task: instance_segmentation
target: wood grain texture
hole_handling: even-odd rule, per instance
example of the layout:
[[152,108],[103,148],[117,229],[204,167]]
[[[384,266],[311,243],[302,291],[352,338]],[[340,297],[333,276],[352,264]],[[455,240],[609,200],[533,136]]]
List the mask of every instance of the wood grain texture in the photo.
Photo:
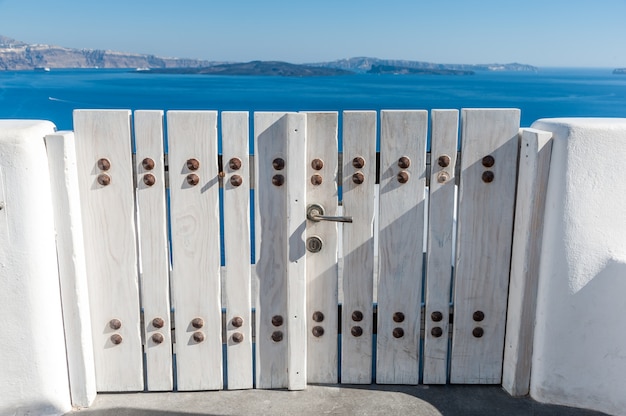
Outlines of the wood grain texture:
[[546,192],[550,166],[552,143],[552,133],[533,129],[522,129],[513,242],[504,356],[503,375],[502,385],[512,396],[523,396],[529,394],[537,291],[540,255],[541,251]]
[[429,192],[429,224],[427,236],[427,266],[425,302],[425,324],[423,370],[423,384],[443,384],[447,383],[448,362],[450,289],[451,291],[453,238],[455,202],[455,171],[457,150],[459,115],[457,110],[432,110],[431,115],[432,130],[431,143],[431,172]]
[[376,382],[380,384],[419,384],[420,307],[421,301],[423,260],[422,256],[425,212],[426,154],[428,111],[381,111],[380,172],[379,257],[377,359]]
[[[254,118],[256,194],[255,198],[256,226],[259,249],[257,253],[256,271],[259,294],[256,310],[256,388],[286,388],[294,390],[306,387],[306,255],[305,250],[306,212],[305,178],[306,134],[306,114],[282,113],[255,113]],[[274,164],[275,159],[280,159],[285,163],[282,167]]]
[[[249,132],[249,117],[247,112],[222,112],[222,151],[223,165],[224,243],[226,272],[225,276],[227,356],[227,389],[249,389],[253,387],[251,290],[250,237],[250,176],[248,142]],[[238,159],[241,163],[240,167],[236,164]],[[229,163],[233,159],[233,166]]]
[[[307,221],[307,238],[314,237],[320,238],[323,244],[321,251],[314,253],[307,251],[307,320],[308,324],[307,339],[307,355],[308,359],[307,376],[309,383],[328,383],[333,384],[338,382],[338,307],[338,271],[337,264],[338,224],[334,222],[321,222]],[[307,113],[307,155],[306,160],[307,176],[306,180],[307,204],[320,204],[324,209],[326,215],[334,216],[338,215],[337,173],[338,169],[338,114],[333,112],[327,113]],[[314,175],[320,175],[322,182],[317,185],[312,182]],[[323,163],[321,169],[312,162],[317,159]],[[324,334],[320,336],[320,327]]]
[[[169,161],[171,204],[172,253],[172,296],[175,313],[177,382],[179,390],[214,390],[222,388],[222,336],[220,290],[220,256],[217,147],[217,113],[213,111],[169,111],[167,115],[169,147]],[[188,159],[196,159],[199,163],[197,170],[188,168]],[[198,317],[204,322],[200,329],[191,324]],[[194,185],[188,182],[189,175],[197,175],[198,183]],[[197,340],[196,335],[202,335],[204,340]]]
[[[501,382],[505,326],[515,198],[520,111],[516,109],[464,109],[462,113],[462,155],[460,179],[454,303],[455,310],[451,359],[451,382],[469,384],[497,384]],[[495,162],[492,167],[486,167],[483,160],[487,156],[492,156]],[[492,182],[485,182],[483,178],[490,175],[489,171],[493,174]],[[484,315],[484,319],[475,319],[475,314],[480,312]],[[478,337],[474,333],[483,335]]]
[[[135,212],[131,150],[130,110],[97,111],[75,110],[74,117],[77,162],[85,243],[85,253],[91,310],[97,390],[101,392],[112,391],[135,391],[144,389],[140,319],[137,259],[135,231]],[[110,163],[110,169],[105,171],[97,166],[100,158],[106,158]],[[104,174],[111,178],[107,187],[98,183],[98,176]],[[120,320],[120,329],[113,329],[109,322],[114,319]],[[113,335],[121,336],[122,343],[115,345],[112,340]]]
[[[353,223],[343,227],[343,284],[344,301],[342,307],[342,343],[341,382],[347,384],[368,384],[372,382],[373,302],[374,268],[374,243],[373,232],[374,210],[374,190],[376,170],[376,111],[345,111],[343,115],[343,215],[353,217]],[[362,168],[353,167],[353,161],[358,156],[366,162]],[[363,182],[357,185],[353,180],[353,175],[358,173],[363,174]],[[360,315],[363,319],[353,320],[353,313]]]
[[[172,348],[170,314],[169,250],[167,234],[167,220],[163,155],[163,111],[136,111],[134,117],[136,156],[136,195],[137,199],[141,294],[142,308],[144,312],[144,343],[146,358],[146,383],[148,391],[167,391],[173,389],[172,360]],[[149,159],[154,162],[154,167],[144,166],[143,159]],[[163,327],[155,327],[153,323],[156,318],[163,321]],[[152,177],[156,181],[150,186]]]

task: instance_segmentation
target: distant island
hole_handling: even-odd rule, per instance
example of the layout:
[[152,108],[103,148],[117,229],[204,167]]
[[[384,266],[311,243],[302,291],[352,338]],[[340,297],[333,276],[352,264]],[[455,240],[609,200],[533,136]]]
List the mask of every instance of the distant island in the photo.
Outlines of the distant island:
[[418,61],[381,59],[368,57],[358,57],[327,62],[300,64],[272,61],[256,61],[244,63],[225,62],[180,58],[172,58],[104,50],[77,49],[41,44],[30,44],[0,35],[0,70],[35,70],[46,72],[50,69],[99,68],[124,68],[136,70],[142,73],[166,73],[189,74],[230,75],[303,76],[301,77],[345,75],[357,73],[386,74],[470,75],[477,71],[538,71],[536,67],[519,63],[470,65],[464,64],[440,64]]
[[620,75],[626,75],[626,68],[618,68],[613,71],[613,74]]

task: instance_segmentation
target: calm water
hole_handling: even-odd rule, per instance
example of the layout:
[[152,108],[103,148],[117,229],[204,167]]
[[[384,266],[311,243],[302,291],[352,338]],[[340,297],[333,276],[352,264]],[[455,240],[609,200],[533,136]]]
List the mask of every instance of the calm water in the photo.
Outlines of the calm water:
[[360,110],[457,108],[470,107],[513,107],[522,109],[522,126],[529,126],[537,118],[582,116],[599,117],[626,117],[626,76],[612,75],[611,69],[544,69],[537,73],[495,72],[478,73],[473,76],[395,75],[360,75],[333,77],[303,78],[147,74],[124,70],[53,70],[47,73],[30,71],[0,72],[0,118],[31,118],[52,120],[60,130],[72,129],[72,109],[192,109],[270,111],[340,111],[348,109]]

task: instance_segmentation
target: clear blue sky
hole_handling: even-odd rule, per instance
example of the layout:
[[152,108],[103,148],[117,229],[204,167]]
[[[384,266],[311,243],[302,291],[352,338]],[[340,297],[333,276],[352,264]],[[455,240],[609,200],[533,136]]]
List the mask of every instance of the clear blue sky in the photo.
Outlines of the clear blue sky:
[[298,63],[322,61],[358,56],[418,60],[442,63],[497,63],[520,62],[539,66],[626,67],[626,0],[429,0],[352,0],[289,0],[0,0],[0,34],[31,43],[44,43],[77,48],[100,49],[222,61],[283,60]]

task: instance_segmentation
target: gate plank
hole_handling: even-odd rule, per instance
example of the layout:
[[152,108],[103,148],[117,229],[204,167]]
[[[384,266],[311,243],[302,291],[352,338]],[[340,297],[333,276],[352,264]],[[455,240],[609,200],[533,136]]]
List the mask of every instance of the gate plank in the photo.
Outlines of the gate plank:
[[[178,390],[213,390],[222,388],[222,345],[220,287],[220,253],[218,196],[217,111],[168,111],[167,116],[168,126],[171,205],[173,306],[175,311],[176,343],[176,362]],[[189,159],[195,159],[199,162],[196,170],[190,165]],[[197,179],[197,184],[189,183],[191,179]]]
[[423,370],[423,384],[446,384],[448,370],[449,316],[450,293],[452,272],[453,228],[455,205],[455,172],[457,149],[458,125],[458,110],[433,110],[431,114],[432,120],[431,161],[431,174],[429,192],[429,221],[427,251],[427,268],[425,306],[425,324]]
[[[130,110],[95,111],[75,110],[74,117],[78,172],[85,243],[85,251],[90,301],[97,390],[101,392],[143,390],[143,373],[135,230],[135,214],[131,152]],[[98,176],[110,179],[110,184],[103,186],[98,181]],[[110,163],[110,169],[98,164],[99,159],[107,159]],[[116,326],[113,320],[118,320],[121,326]]]
[[[469,384],[501,384],[505,327],[515,198],[520,111],[516,109],[463,109],[462,114],[462,154],[459,202],[454,304],[455,310],[451,362],[451,382]],[[492,155],[494,163],[490,168],[491,163],[483,158]]]
[[[308,359],[307,378],[309,383],[338,383],[338,329],[337,325],[338,315],[338,277],[337,260],[338,230],[336,222],[319,222],[307,221],[307,238],[318,237],[323,243],[321,251],[314,253],[307,250],[307,320],[309,328],[307,335],[307,355]],[[338,113],[307,113],[307,177],[306,181],[307,193],[307,204],[320,204],[324,209],[326,215],[334,216],[338,215],[337,183],[338,159]],[[312,182],[317,178],[312,175],[318,175],[322,182],[316,185]],[[312,162],[318,158],[324,166]]]
[[[142,306],[144,313],[144,325],[147,384],[148,391],[164,391],[173,389],[171,327],[170,323],[169,256],[165,199],[165,185],[163,157],[163,111],[136,111],[134,116],[136,155],[138,224],[140,259],[140,275]],[[153,168],[148,162],[153,161]]]
[[377,359],[376,382],[382,384],[419,384],[420,311],[423,262],[423,248],[426,171],[426,148],[428,121],[428,111],[381,111],[381,137],[379,240],[378,324],[377,339]]
[[[343,201],[344,215],[353,217],[353,224],[347,224],[343,229],[343,285],[344,301],[342,307],[342,349],[341,382],[348,384],[368,384],[372,382],[373,299],[374,251],[373,227],[374,215],[374,196],[376,168],[376,111],[345,111],[343,115]],[[363,168],[354,167],[353,160],[358,157],[365,161]],[[362,183],[358,184],[353,181],[353,175],[362,174]]]
[[227,352],[227,389],[249,389],[253,387],[251,311],[250,216],[250,178],[248,145],[249,129],[248,112],[222,112],[222,152],[224,177],[223,181],[224,227],[224,243],[226,272],[225,279],[225,293]]
[[306,256],[305,252],[306,204],[305,191],[306,115],[290,113],[254,113],[256,199],[256,231],[259,247],[256,269],[259,297],[256,310],[256,388],[287,388],[291,390],[303,389],[306,385]]

